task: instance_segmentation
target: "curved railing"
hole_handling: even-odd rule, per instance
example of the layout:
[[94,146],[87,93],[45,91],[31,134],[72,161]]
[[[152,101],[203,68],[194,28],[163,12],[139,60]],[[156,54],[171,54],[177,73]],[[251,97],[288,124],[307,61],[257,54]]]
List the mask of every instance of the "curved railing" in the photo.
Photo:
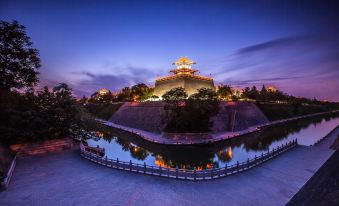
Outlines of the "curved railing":
[[15,166],[16,166],[17,154],[16,154],[13,159],[9,168],[6,175],[0,180],[0,191],[6,190],[7,189],[13,173]]
[[155,166],[150,166],[145,164],[136,164],[131,161],[127,162],[116,159],[116,160],[107,158],[107,156],[104,158],[86,151],[85,150],[85,146],[80,142],[80,152],[81,156],[91,161],[104,166],[116,169],[149,175],[169,178],[187,180],[191,180],[195,181],[200,180],[208,180],[220,178],[224,177],[244,171],[254,167],[261,164],[290,149],[294,148],[298,144],[296,139],[285,144],[270,151],[263,153],[259,156],[255,156],[255,158],[240,163],[238,162],[233,165],[220,168],[207,169],[201,170],[192,170],[173,168],[167,168]]

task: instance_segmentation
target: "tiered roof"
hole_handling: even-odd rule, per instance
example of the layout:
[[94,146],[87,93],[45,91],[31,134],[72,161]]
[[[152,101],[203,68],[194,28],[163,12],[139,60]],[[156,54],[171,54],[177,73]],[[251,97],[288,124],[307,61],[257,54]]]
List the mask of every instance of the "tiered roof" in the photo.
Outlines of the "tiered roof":
[[175,74],[170,76],[159,78],[158,77],[157,81],[163,81],[177,78],[182,77],[188,77],[196,79],[208,81],[212,81],[213,79],[209,77],[207,77],[196,75],[194,74],[199,71],[190,67],[194,64],[197,64],[193,61],[192,61],[186,57],[182,57],[177,61],[172,64],[177,66],[177,68],[169,71]]

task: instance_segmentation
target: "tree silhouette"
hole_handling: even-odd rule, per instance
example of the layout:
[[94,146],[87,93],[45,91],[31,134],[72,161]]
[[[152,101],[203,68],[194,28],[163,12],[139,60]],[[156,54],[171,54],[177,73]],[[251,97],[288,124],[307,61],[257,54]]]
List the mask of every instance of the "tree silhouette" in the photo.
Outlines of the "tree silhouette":
[[40,60],[38,50],[32,47],[32,43],[30,39],[26,34],[24,26],[15,21],[11,23],[4,21],[0,21],[0,80],[0,89],[3,91],[8,91],[12,88],[20,89],[26,87],[31,87],[35,85],[38,81],[38,70],[40,66]]

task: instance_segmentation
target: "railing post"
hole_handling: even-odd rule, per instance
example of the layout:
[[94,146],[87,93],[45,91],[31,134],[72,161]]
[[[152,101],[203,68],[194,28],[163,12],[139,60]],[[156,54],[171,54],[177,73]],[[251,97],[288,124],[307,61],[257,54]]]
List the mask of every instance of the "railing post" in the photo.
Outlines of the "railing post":
[[185,176],[185,179],[187,179],[187,172],[185,168],[184,172]]
[[160,168],[159,172],[159,176],[162,176],[162,168],[160,164],[159,170]]
[[255,154],[254,161],[254,165],[257,165],[257,156]]
[[194,180],[196,180],[196,167],[194,167]]
[[146,163],[144,161],[144,174],[146,174]]
[[263,162],[263,151],[261,154],[261,162]]
[[119,159],[117,157],[117,169],[119,169]]
[[105,157],[105,164],[107,167],[108,161],[107,159],[108,159],[106,155]]
[[237,172],[239,172],[239,162],[237,160]]
[[178,179],[178,166],[176,166],[176,179]]
[[226,163],[224,170],[225,168],[224,173],[226,177],[227,175],[227,165]]
[[153,166],[151,166],[151,173],[153,176]]
[[130,171],[132,171],[132,161],[130,159],[129,168],[130,166]]

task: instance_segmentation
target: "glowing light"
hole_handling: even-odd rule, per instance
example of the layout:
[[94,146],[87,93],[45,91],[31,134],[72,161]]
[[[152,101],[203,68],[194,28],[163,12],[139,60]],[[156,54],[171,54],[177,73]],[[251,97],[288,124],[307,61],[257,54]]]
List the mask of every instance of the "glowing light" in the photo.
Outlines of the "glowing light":
[[104,95],[109,93],[109,90],[108,90],[104,88],[100,90],[99,89],[99,94],[102,95]]
[[230,146],[228,149],[227,155],[228,153],[228,155],[231,160],[233,156],[232,149]]

